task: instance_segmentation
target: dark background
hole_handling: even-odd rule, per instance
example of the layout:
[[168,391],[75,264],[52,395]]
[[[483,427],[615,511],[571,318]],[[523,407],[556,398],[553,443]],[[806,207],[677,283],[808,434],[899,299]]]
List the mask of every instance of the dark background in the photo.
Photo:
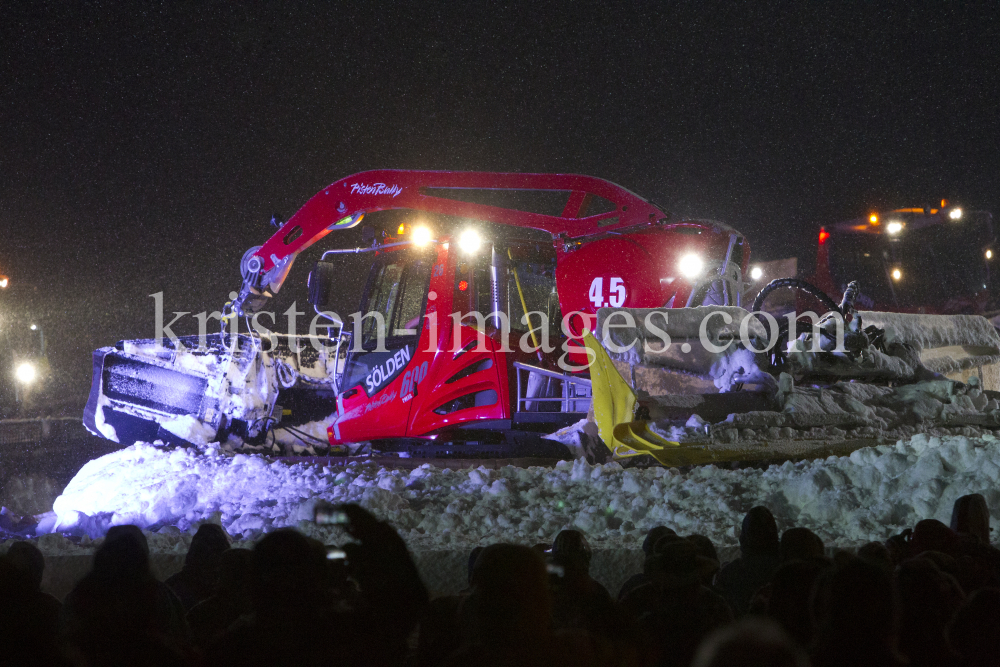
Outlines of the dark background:
[[[4,3],[0,11],[0,266],[14,285],[0,296],[0,345],[24,345],[28,320],[44,325],[56,382],[82,402],[89,384],[91,349],[120,339],[153,335],[153,292],[164,291],[168,310],[216,310],[239,284],[238,261],[246,249],[267,239],[272,212],[288,217],[321,187],[350,173],[374,167],[579,172],[607,178],[662,204],[669,212],[724,220],[746,233],[757,259],[797,256],[807,265],[813,261],[818,225],[865,214],[870,208],[918,205],[945,197],[968,208],[997,210],[1000,164],[997,9],[989,3],[794,3],[525,3],[425,2],[415,3],[185,3],[104,2]],[[345,266],[344,304],[356,301],[362,274]],[[312,260],[301,258],[289,284],[301,282]],[[290,289],[276,305],[283,308],[300,293]],[[354,244],[353,232],[328,243]]]

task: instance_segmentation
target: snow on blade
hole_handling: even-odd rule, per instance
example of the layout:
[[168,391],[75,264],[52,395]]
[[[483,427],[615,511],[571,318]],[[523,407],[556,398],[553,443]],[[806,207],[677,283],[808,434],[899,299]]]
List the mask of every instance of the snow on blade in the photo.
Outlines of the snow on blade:
[[562,462],[555,467],[449,470],[427,465],[411,470],[381,468],[372,463],[356,463],[341,469],[270,461],[258,456],[225,456],[217,450],[171,449],[140,443],[88,463],[55,502],[54,512],[43,520],[39,530],[98,536],[113,524],[133,523],[148,529],[172,525],[183,531],[200,521],[218,520],[232,535],[250,539],[274,528],[293,524],[322,539],[328,530],[309,523],[315,499],[360,503],[396,526],[412,549],[463,548],[500,541],[528,543],[550,540],[560,529],[572,526],[586,532],[597,548],[637,548],[649,528],[663,523],[683,534],[704,533],[721,549],[737,545],[736,528],[750,506],[769,506],[782,529],[795,525],[811,528],[831,546],[849,547],[885,538],[927,517],[948,521],[954,499],[968,493],[983,493],[989,506],[994,530],[1000,529],[1000,441],[990,434],[981,438],[916,436],[905,442],[858,450],[848,457],[774,465],[765,470],[724,470],[708,465],[683,473],[663,468],[624,469],[616,463],[592,466],[583,461]]

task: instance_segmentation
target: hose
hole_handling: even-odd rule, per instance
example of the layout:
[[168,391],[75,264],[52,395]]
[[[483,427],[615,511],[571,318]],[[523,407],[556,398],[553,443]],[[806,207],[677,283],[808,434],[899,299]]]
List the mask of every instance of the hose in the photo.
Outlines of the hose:
[[[752,308],[752,312],[756,313],[760,313],[762,309],[764,301],[770,293],[778,289],[787,287],[799,289],[808,293],[815,297],[827,308],[828,312],[837,312],[843,314],[838,304],[831,299],[827,294],[818,288],[803,280],[792,278],[780,278],[772,281],[762,289],[755,299]],[[758,317],[764,323],[762,318],[759,314]]]
[[[755,299],[752,306],[752,312],[766,329],[769,325],[762,312],[765,299],[773,291],[784,288],[792,288],[801,290],[810,294],[819,300],[828,312],[835,312],[843,315],[841,307],[828,296],[825,292],[805,281],[795,278],[780,278],[772,281],[762,289]],[[789,323],[781,320],[778,324],[778,333],[775,347],[770,356],[772,367],[781,367],[785,359],[784,347],[787,343]]]

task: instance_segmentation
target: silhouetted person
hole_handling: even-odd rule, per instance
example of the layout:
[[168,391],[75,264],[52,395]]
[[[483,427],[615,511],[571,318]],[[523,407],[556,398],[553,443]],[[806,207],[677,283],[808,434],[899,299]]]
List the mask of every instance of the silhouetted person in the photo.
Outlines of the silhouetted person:
[[[664,526],[656,526],[649,531],[644,539],[642,546],[642,550],[647,558],[651,556],[654,546],[659,539],[667,535],[671,535],[676,536],[676,532],[673,530]],[[620,588],[617,599],[622,600],[629,591],[648,582],[648,579],[643,571],[629,578]]]
[[252,613],[233,624],[207,653],[210,665],[361,665],[372,666],[400,664],[406,656],[406,640],[428,598],[404,543],[394,530],[357,505],[343,505],[340,509],[349,517],[345,529],[359,541],[345,546],[346,568],[359,587],[359,594],[350,608],[342,608],[334,594],[333,578],[324,546],[292,529],[279,529],[264,536],[253,548],[252,569]]
[[805,651],[793,642],[780,626],[769,620],[756,618],[742,620],[712,633],[703,643],[699,649],[691,667],[809,667],[810,663]]
[[708,537],[696,534],[685,538],[695,546],[699,556],[701,557],[699,570],[699,574],[702,584],[714,590],[714,585],[715,579],[720,569],[720,562],[714,545]]
[[813,664],[817,667],[871,667],[894,666],[904,664],[896,651],[895,641],[897,629],[896,601],[891,575],[883,568],[855,557],[819,581],[817,592],[817,634],[812,653]]
[[65,599],[64,618],[66,636],[72,650],[80,652],[90,664],[182,664],[189,634],[181,603],[165,585],[155,579],[150,571],[148,545],[142,532],[135,526],[115,526],[110,529],[94,556],[92,569]]
[[13,559],[6,555],[0,557],[0,627],[3,633],[2,647],[0,647],[0,661],[4,664],[46,667],[67,664],[63,659],[61,646],[58,642],[58,617],[53,620],[51,607],[40,599],[31,574],[22,567],[23,563],[17,562],[19,557],[16,553]]
[[575,629],[586,630],[594,634],[612,633],[616,618],[614,604],[607,590],[592,578],[589,573],[592,556],[591,547],[582,533],[576,530],[563,530],[554,539],[550,555],[551,562],[559,572],[550,578],[552,586],[552,624],[554,629]]
[[896,571],[896,583],[900,604],[900,629],[898,646],[901,653],[906,656],[914,667],[946,667],[957,664],[957,658],[948,645],[945,633],[946,625],[962,603],[964,597],[955,578],[939,570],[931,559],[920,557],[902,563]]
[[782,564],[775,573],[771,582],[766,612],[802,647],[808,647],[814,638],[813,615],[811,605],[813,591],[821,575],[833,567],[832,561],[825,558],[815,558],[807,560],[793,560]]
[[58,634],[62,605],[53,595],[42,592],[41,585],[44,576],[45,562],[41,551],[33,544],[23,541],[18,541],[11,545],[6,555],[8,559],[17,569],[21,573],[28,588],[26,604],[30,605],[33,613],[39,614],[37,629],[53,641]]
[[787,530],[781,535],[779,549],[779,556],[782,563],[792,560],[804,560],[824,556],[824,545],[821,539],[812,531],[803,527],[795,527]]
[[973,536],[979,540],[982,544],[987,545],[991,544],[989,523],[990,514],[984,497],[980,494],[969,494],[955,500],[950,524],[950,528],[957,533]]
[[891,569],[894,565],[890,551],[884,543],[880,542],[869,542],[858,549],[857,556],[862,560],[885,567],[887,569]]
[[958,610],[948,626],[947,633],[951,647],[960,655],[965,667],[994,667],[1000,659],[1000,590],[992,589],[985,589],[973,593]]
[[773,516],[767,508],[758,506],[751,509],[744,518],[739,538],[741,551],[741,557],[723,567],[716,578],[716,586],[720,593],[727,601],[737,617],[743,615],[748,611],[750,600],[760,587],[767,583],[778,566],[780,549],[777,526]]
[[217,583],[213,595],[192,607],[187,616],[195,645],[202,648],[208,647],[231,625],[241,617],[251,612],[252,605],[251,590],[252,562],[252,552],[245,549],[228,549],[219,558]]
[[704,559],[692,543],[675,535],[667,535],[656,542],[652,556],[646,560],[645,569],[649,582],[630,591],[621,602],[622,608],[643,631],[651,644],[650,660],[665,667],[678,666],[687,667],[701,641],[708,633],[732,620],[732,613],[723,598],[702,584],[699,569]]
[[442,596],[430,601],[420,621],[416,664],[420,667],[431,667],[436,665],[460,648],[471,635],[471,631],[463,626],[462,606],[467,596],[471,594],[475,565],[485,547],[477,546],[470,553],[467,563],[467,587],[456,595]]
[[196,604],[208,598],[213,593],[218,575],[219,561],[221,555],[230,548],[229,536],[221,526],[213,523],[201,524],[192,539],[182,570],[169,577],[165,582],[178,597],[188,612]]
[[551,604],[548,573],[543,558],[531,548],[507,544],[496,544],[485,548],[475,566],[472,611],[476,628],[476,641],[463,647],[442,664],[451,667],[490,667],[504,665],[551,667],[585,665],[589,663],[581,654],[580,644],[569,639],[554,636],[550,626]]

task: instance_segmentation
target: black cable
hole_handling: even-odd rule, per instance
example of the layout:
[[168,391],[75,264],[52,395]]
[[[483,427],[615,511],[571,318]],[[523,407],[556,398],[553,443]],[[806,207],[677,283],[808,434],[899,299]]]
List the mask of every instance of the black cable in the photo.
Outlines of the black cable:
[[824,292],[818,288],[803,280],[795,278],[780,278],[772,281],[762,289],[755,299],[751,310],[755,313],[761,312],[765,298],[772,292],[778,289],[787,287],[799,289],[812,295],[818,299],[827,308],[828,312],[835,312],[841,313],[839,305]]

